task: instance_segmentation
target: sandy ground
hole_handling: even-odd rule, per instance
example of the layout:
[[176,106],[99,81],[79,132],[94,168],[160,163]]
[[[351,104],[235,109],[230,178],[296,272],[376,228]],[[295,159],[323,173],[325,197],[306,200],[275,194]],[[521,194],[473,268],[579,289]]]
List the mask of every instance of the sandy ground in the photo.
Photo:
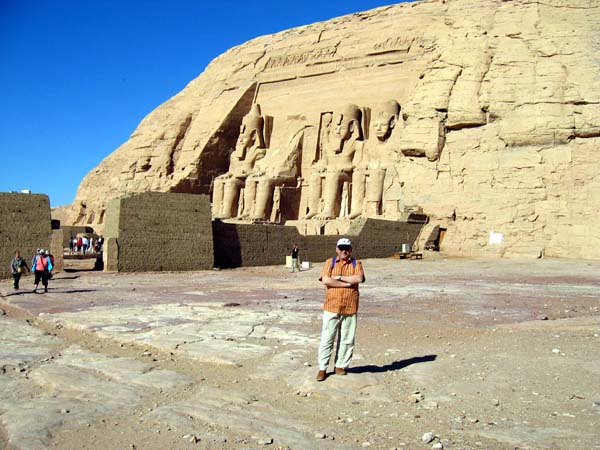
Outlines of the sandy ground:
[[32,277],[22,279],[22,291],[13,292],[10,280],[1,281],[0,352],[0,449],[354,449],[600,449],[600,262],[543,259],[525,260],[451,259],[428,253],[422,261],[386,259],[364,261],[367,282],[361,287],[361,305],[355,355],[348,376],[330,375],[323,383],[316,383],[316,352],[320,330],[323,289],[317,280],[321,265],[294,275],[280,266],[183,273],[121,274],[86,271],[86,261],[54,277],[48,294],[31,294]]

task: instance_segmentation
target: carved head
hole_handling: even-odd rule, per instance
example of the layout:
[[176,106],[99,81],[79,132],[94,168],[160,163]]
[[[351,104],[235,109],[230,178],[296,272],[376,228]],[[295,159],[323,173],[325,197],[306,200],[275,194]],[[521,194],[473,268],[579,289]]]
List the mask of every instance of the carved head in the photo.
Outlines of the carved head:
[[377,105],[375,112],[373,123],[373,132],[380,141],[386,141],[390,136],[399,116],[400,110],[400,105],[394,100],[390,100]]
[[243,118],[238,139],[237,146],[244,149],[248,149],[258,144],[257,147],[264,148],[264,137],[263,132],[264,124],[264,120],[261,114],[260,104],[254,104],[250,112]]
[[358,139],[362,138],[361,120],[362,114],[360,109],[355,104],[348,104],[342,109],[341,113],[335,113],[333,117],[333,132],[336,137],[341,140],[347,140],[354,135]]

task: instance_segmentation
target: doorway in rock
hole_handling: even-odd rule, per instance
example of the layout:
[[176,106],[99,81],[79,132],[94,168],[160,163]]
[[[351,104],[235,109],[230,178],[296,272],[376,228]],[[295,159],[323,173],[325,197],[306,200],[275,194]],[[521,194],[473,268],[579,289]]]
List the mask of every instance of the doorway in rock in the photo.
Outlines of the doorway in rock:
[[435,226],[425,244],[424,248],[427,250],[436,251],[440,251],[441,246],[447,230],[446,228],[442,228],[438,226]]

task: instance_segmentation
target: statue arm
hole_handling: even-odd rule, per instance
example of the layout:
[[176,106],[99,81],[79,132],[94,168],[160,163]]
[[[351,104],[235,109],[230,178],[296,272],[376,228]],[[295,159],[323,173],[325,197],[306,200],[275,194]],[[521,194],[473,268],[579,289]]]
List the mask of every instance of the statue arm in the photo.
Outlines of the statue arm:
[[266,153],[266,149],[262,148],[254,148],[250,150],[248,155],[247,156],[248,159],[251,164],[253,164],[257,161],[265,157]]

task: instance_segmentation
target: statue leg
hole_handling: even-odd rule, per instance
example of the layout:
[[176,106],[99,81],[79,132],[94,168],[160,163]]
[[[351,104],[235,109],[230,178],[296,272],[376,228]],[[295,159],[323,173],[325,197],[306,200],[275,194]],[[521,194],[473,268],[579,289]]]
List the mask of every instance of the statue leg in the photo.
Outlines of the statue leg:
[[224,189],[224,184],[223,180],[216,178],[214,181],[213,192],[213,196],[212,213],[214,217],[220,217],[222,212]]
[[384,182],[386,173],[385,169],[369,169],[369,182],[367,190],[367,213],[370,215],[374,215],[378,216],[382,214],[381,207],[382,203]]
[[245,183],[244,194],[244,205],[242,215],[243,218],[249,217],[252,213],[256,192],[256,180],[254,179],[247,178]]
[[221,218],[226,219],[233,217],[237,212],[237,207],[235,213],[233,210],[234,205],[237,206],[238,201],[239,191],[242,185],[241,181],[235,178],[232,178],[225,183],[223,200],[223,204]]
[[355,170],[352,176],[352,187],[351,206],[350,219],[354,219],[362,214],[362,212],[365,194],[366,180],[366,170]]
[[308,219],[313,217],[318,214],[319,210],[319,204],[322,192],[321,185],[322,181],[322,175],[319,173],[315,173],[310,176],[309,188],[308,209],[308,214],[303,218]]
[[256,190],[256,202],[254,212],[251,217],[256,220],[266,220],[267,216],[267,206],[272,200],[272,180],[265,179],[258,181],[258,186]]
[[345,174],[338,172],[330,172],[326,174],[325,182],[324,203],[324,209],[320,216],[323,219],[332,219],[336,218],[336,204],[339,199],[339,189],[342,178]]

